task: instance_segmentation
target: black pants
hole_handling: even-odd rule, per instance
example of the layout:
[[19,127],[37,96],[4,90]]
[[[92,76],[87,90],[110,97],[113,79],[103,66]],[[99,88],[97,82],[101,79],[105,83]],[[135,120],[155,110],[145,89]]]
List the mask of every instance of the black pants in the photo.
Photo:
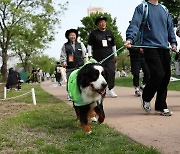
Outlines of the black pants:
[[107,78],[108,82],[107,80],[108,86],[108,87],[110,90],[114,88],[115,78],[115,63],[114,58],[110,58],[112,59],[109,59],[102,63],[102,65],[105,69],[107,72],[107,77],[108,79]]
[[144,84],[146,84],[149,78],[149,70],[147,65],[144,59],[141,59],[137,60],[131,59],[131,70],[133,77],[133,85],[134,87],[138,87],[139,85],[139,75],[141,67],[144,74],[142,82]]
[[142,97],[144,101],[150,102],[156,93],[155,108],[155,110],[158,110],[167,109],[167,105],[166,101],[167,95],[167,87],[169,83],[171,74],[170,63],[170,59],[171,61],[169,50],[165,49],[145,49],[144,52],[145,60],[148,66],[150,74],[150,77],[144,89]]
[[140,49],[138,48],[131,48],[129,49],[130,57],[131,66],[131,70],[133,77],[133,85],[134,87],[138,87],[139,85],[139,76],[140,70],[141,68],[144,74],[142,83],[145,84],[146,84],[149,78],[149,72],[148,67],[146,63],[144,58],[144,54],[142,54],[140,53]]

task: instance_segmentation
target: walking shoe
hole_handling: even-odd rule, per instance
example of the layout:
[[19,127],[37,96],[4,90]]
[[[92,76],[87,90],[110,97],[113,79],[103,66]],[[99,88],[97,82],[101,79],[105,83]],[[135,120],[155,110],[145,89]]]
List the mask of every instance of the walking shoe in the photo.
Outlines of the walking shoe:
[[141,96],[140,91],[139,90],[135,90],[135,96],[137,97]]
[[173,112],[168,109],[164,109],[162,110],[155,110],[155,113],[158,114],[165,116],[172,116],[172,114]]
[[148,113],[151,111],[150,102],[147,102],[142,99],[141,100],[141,106],[144,111]]
[[113,89],[109,90],[108,89],[108,94],[113,98],[117,97],[117,94],[115,93]]

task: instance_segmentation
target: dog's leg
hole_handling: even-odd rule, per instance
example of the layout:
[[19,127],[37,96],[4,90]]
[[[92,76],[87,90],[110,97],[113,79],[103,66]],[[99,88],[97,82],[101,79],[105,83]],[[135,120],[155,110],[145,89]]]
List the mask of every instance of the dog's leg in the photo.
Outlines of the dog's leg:
[[79,111],[80,115],[80,121],[82,128],[85,133],[90,134],[91,132],[90,123],[89,125],[88,116],[90,108],[90,106],[88,105],[84,105],[86,106],[80,106],[79,109],[80,113]]
[[77,120],[80,120],[80,114],[79,107],[77,107],[74,105],[74,101],[73,103],[73,107],[75,111],[77,118]]
[[84,132],[88,134],[90,134],[92,132],[90,126],[89,121],[87,124],[81,123],[81,125],[83,129]]
[[96,114],[93,108],[90,108],[88,116],[88,118],[89,116],[92,122],[97,122],[96,115]]
[[104,114],[103,104],[101,103],[97,105],[94,109],[96,113],[99,117],[98,116],[98,121],[99,123],[103,123],[105,118],[105,112]]

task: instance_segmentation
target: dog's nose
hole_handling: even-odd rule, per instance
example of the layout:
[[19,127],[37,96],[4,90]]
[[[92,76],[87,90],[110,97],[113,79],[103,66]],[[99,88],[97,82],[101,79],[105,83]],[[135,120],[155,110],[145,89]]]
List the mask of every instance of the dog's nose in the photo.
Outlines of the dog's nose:
[[106,88],[107,84],[108,83],[103,83],[100,85],[104,88]]

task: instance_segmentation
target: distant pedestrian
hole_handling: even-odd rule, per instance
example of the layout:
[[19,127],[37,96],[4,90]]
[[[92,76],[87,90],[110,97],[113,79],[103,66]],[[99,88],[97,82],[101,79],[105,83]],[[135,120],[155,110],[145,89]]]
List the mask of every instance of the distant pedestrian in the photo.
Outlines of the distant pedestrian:
[[16,70],[15,72],[13,68],[10,68],[9,70],[6,86],[7,90],[11,90],[14,86],[15,88],[15,90],[21,90],[21,82],[22,84],[21,80],[20,75]]
[[56,82],[58,82],[58,83],[61,87],[62,82],[61,84],[62,79],[61,70],[62,65],[61,67],[60,62],[57,62],[55,69],[55,72]]
[[30,80],[33,82],[36,82],[34,83],[38,82],[37,75],[37,71],[33,66],[33,70],[32,68],[30,79],[31,78]]

